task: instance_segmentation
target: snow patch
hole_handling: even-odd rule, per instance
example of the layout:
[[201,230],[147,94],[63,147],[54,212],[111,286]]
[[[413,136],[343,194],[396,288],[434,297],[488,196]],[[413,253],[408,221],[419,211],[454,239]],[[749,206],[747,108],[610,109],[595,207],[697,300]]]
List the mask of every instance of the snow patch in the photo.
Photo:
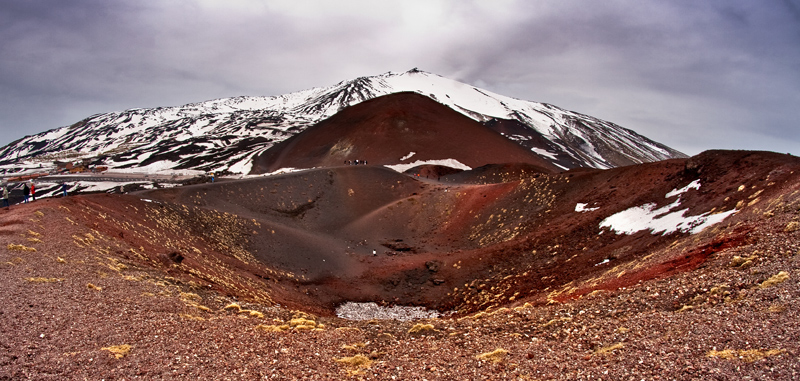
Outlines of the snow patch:
[[400,157],[400,161],[404,161],[412,157],[417,152],[413,152],[413,151],[411,152],[405,156],[401,158]]
[[680,189],[674,189],[666,194],[664,198],[670,198],[677,195],[680,195],[686,192],[690,189],[694,189],[699,190],[701,185],[699,179],[697,179],[692,182],[686,186]]
[[644,230],[651,230],[653,234],[667,235],[679,231],[686,233],[696,234],[708,227],[720,222],[737,211],[735,208],[729,211],[712,214],[708,212],[694,216],[684,216],[688,208],[676,211],[671,211],[680,206],[681,195],[691,189],[699,189],[701,185],[699,180],[695,180],[681,189],[675,189],[667,193],[665,198],[679,196],[673,203],[654,210],[656,203],[651,203],[630,208],[608,217],[600,223],[600,228],[608,227],[618,234],[632,234]]
[[170,168],[163,170],[155,170],[148,172],[143,172],[142,169],[144,167],[136,167],[132,168],[114,168],[104,173],[111,175],[118,174],[138,174],[145,173],[153,175],[187,176],[198,176],[207,173],[207,171],[200,170],[186,169],[176,169]]
[[392,169],[398,172],[402,173],[411,168],[416,167],[422,165],[438,165],[445,166],[458,169],[467,170],[471,170],[472,168],[461,163],[455,159],[443,159],[441,160],[426,160],[424,161],[418,160],[413,163],[405,164],[389,165],[385,165],[385,167]]
[[341,318],[351,320],[373,320],[371,319],[409,321],[419,319],[439,318],[442,314],[435,310],[428,310],[423,307],[397,306],[385,307],[372,302],[363,303],[347,302],[336,308],[336,315]]
[[602,261],[594,265],[594,266],[598,266],[611,262],[611,259],[609,258],[607,258]]
[[541,156],[544,156],[550,159],[555,160],[557,159],[556,154],[537,147],[534,147],[530,150],[537,154]]
[[187,170],[177,170],[173,168],[179,164],[173,161],[167,160],[162,160],[151,163],[145,166],[141,166],[133,168],[114,168],[113,170],[116,172],[139,173],[156,174],[166,172],[174,173],[179,171],[188,172]]
[[252,157],[256,154],[254,154],[232,165],[227,169],[231,172],[236,173],[246,174],[250,172],[252,168]]
[[575,207],[575,211],[578,212],[589,212],[594,211],[599,209],[599,207],[587,208],[588,203],[577,203]]
[[286,168],[281,168],[275,171],[261,175],[263,176],[267,176],[278,175],[296,172],[303,171],[307,169],[300,168],[284,167]]

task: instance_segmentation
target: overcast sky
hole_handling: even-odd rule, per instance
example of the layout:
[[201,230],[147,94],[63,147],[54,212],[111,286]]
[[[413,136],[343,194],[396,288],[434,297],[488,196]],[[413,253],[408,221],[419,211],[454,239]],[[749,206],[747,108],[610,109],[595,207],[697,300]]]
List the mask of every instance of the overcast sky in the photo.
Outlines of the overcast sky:
[[710,149],[748,149],[800,153],[800,0],[675,0],[431,1],[400,1],[116,0],[0,0],[0,146],[27,135],[74,123],[93,114],[136,108],[180,105],[204,100],[243,95],[266,96],[331,85],[356,77],[409,70],[414,67],[512,97],[546,103],[611,121],[691,155]]

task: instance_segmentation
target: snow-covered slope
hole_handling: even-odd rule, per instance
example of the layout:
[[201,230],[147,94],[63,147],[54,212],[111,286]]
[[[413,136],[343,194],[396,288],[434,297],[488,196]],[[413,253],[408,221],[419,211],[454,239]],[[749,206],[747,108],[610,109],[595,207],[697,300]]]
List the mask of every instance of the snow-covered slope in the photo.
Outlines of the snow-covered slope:
[[9,165],[23,161],[50,161],[60,158],[99,157],[96,162],[113,168],[186,169],[222,171],[245,173],[250,171],[252,158],[275,144],[336,113],[343,108],[379,96],[405,91],[412,91],[425,95],[494,129],[566,169],[580,166],[604,168],[685,156],[679,152],[612,123],[546,104],[520,100],[500,95],[436,75],[414,69],[403,73],[388,73],[346,81],[327,88],[317,88],[274,97],[240,97],[213,100],[176,107],[162,107],[151,109],[137,109],[94,115],[74,124],[20,139],[2,148],[0,165]]

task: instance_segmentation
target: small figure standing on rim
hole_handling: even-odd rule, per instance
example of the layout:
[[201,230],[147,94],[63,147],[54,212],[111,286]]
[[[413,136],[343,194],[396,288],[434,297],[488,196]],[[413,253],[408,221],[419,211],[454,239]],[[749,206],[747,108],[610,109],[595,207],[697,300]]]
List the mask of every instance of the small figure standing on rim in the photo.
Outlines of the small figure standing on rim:
[[9,193],[7,187],[8,186],[3,186],[2,195],[2,203],[6,208],[6,210],[9,210]]
[[23,188],[23,193],[24,203],[28,203],[29,202],[30,188],[29,188],[27,183],[24,183]]
[[65,181],[64,183],[63,181],[62,186],[63,197],[66,197],[67,195],[67,185]]

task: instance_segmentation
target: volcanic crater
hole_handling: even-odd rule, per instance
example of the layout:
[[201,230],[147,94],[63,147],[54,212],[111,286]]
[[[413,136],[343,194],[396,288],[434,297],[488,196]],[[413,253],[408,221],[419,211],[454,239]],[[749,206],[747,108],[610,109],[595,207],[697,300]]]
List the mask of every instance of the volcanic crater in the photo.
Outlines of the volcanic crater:
[[[627,235],[600,225],[610,215],[651,203],[653,209],[668,207],[678,199],[682,217],[734,213],[719,223],[729,227],[743,208],[753,202],[778,196],[797,186],[797,158],[769,153],[710,151],[689,159],[678,159],[607,170],[576,170],[556,174],[539,172],[524,165],[490,166],[431,178],[417,175],[418,169],[404,174],[379,166],[335,166],[261,178],[149,191],[138,195],[161,203],[148,203],[148,208],[171,209],[182,225],[197,226],[191,234],[218,248],[234,248],[235,258],[221,250],[216,253],[239,274],[255,274],[260,280],[255,284],[275,302],[321,314],[332,314],[336,306],[349,301],[418,306],[461,314],[524,303],[543,304],[575,298],[597,290],[608,290],[698,267],[714,252],[747,242],[748,227],[742,226],[732,234],[698,245],[689,228],[668,233],[644,229]],[[178,268],[191,275],[192,259],[201,256],[188,250]],[[217,223],[208,226],[208,212],[229,219],[221,233]],[[675,196],[665,196],[692,183],[700,185]],[[227,291],[242,297],[249,296],[233,287]]]

